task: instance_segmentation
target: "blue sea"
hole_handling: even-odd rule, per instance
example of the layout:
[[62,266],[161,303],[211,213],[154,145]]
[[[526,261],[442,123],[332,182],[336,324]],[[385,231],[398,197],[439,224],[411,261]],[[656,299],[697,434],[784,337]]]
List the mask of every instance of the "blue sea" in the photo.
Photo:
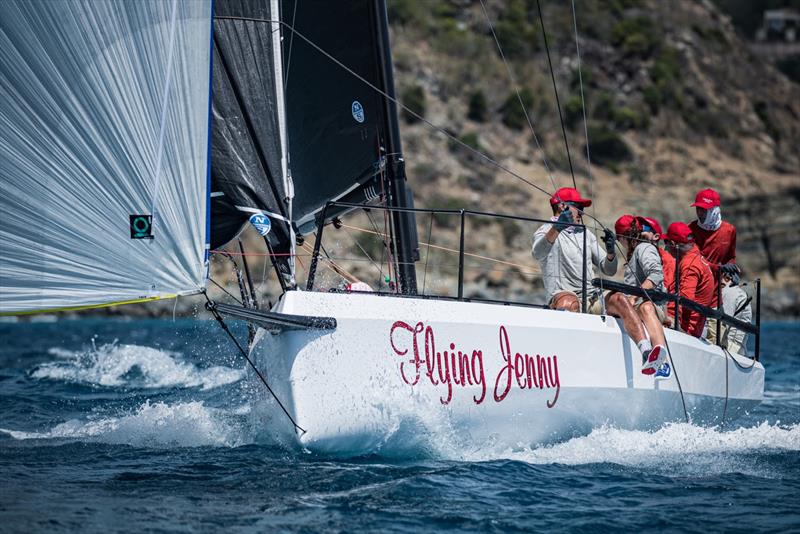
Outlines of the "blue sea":
[[[595,429],[591,434],[547,447],[504,451],[424,451],[401,458],[368,457],[345,461],[317,457],[263,438],[264,416],[252,408],[257,388],[231,344],[213,321],[84,319],[0,324],[0,532],[270,531],[347,531],[414,532],[449,530],[476,532],[629,530],[711,532],[800,531],[800,323],[772,323],[764,328],[763,357],[767,375],[765,402],[746,417],[722,428],[704,428],[684,423],[668,425],[655,432],[625,431],[608,427]],[[238,323],[234,331],[244,340],[247,331]]]

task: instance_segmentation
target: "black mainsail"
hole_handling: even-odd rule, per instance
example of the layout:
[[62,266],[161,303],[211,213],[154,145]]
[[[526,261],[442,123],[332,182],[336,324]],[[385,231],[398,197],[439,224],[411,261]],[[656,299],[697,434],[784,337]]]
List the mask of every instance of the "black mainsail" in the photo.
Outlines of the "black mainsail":
[[283,96],[278,25],[277,3],[261,0],[216,0],[215,5],[214,32],[212,133],[212,248],[222,245],[237,235],[252,214],[262,211],[272,220],[272,229],[268,238],[277,250],[286,251],[290,241],[288,193],[287,189],[284,135],[282,129]]
[[[335,2],[327,0],[281,0],[234,0],[216,0],[215,11],[212,170],[212,247],[221,245],[235,236],[253,213],[262,212],[272,219],[272,232],[267,236],[273,252],[291,252],[292,227],[301,234],[313,231],[327,202],[339,200],[358,203],[380,200],[391,206],[404,207],[411,201],[406,191],[394,95],[385,4],[382,0]],[[415,292],[413,214],[396,215],[394,225],[399,281],[404,292]],[[326,213],[326,222],[342,212],[333,208]]]

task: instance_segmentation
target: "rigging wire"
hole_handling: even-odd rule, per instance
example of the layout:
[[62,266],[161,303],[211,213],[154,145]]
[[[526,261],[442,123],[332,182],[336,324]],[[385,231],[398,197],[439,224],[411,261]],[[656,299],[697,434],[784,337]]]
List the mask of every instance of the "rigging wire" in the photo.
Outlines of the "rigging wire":
[[537,0],[537,6],[543,37],[547,59],[551,76],[562,133],[564,141],[571,175],[572,179],[573,187],[577,189],[576,181],[569,145],[567,138],[566,129],[561,108],[560,101],[554,74],[544,21],[540,3],[540,0]]
[[240,305],[244,306],[243,302],[239,299],[236,297],[225,288],[213,279],[214,278],[209,277],[208,280],[211,282],[229,296]]
[[348,73],[369,87],[384,98],[395,104],[413,117],[444,136],[454,143],[477,156],[485,162],[499,169],[513,177],[525,183],[548,196],[553,196],[550,192],[479,150],[466,143],[451,133],[447,129],[432,122],[410,108],[402,104],[397,98],[390,95],[375,85],[333,56],[292,26],[283,21],[277,20],[243,17],[222,16],[214,18],[220,19],[272,23],[276,22],[282,25],[318,52]]
[[382,276],[382,269],[366,250],[363,247],[357,239],[352,234],[347,228],[344,228],[346,233],[349,235],[356,245],[361,251],[368,259],[373,266],[379,271],[379,276]]
[[[426,285],[428,268],[429,258],[430,260],[431,247],[429,247],[426,252],[425,266],[424,270],[423,279],[423,288],[422,293],[425,294]],[[429,229],[427,241],[430,242],[431,240],[433,223],[434,221],[433,212],[430,212],[430,218]]]
[[521,97],[519,89],[519,85],[514,76],[510,66],[505,56],[499,40],[496,34],[495,29],[485,5],[484,0],[479,1],[500,55],[516,94],[518,102],[524,114],[537,148],[541,154],[543,164],[554,190],[558,189],[556,184],[544,150],[534,129],[533,123],[530,117],[527,109]]
[[205,291],[202,291],[207,301],[206,308],[210,311],[221,327],[231,339],[242,355],[275,400],[283,412],[292,424],[296,430],[301,431],[301,436],[306,433],[306,430],[299,426],[289,412],[283,403],[271,387],[257,367],[231,331],[218,311],[214,302],[210,299]]
[[[293,34],[289,38],[289,42],[287,55],[286,62],[287,63],[286,68],[284,75],[284,90],[288,87],[289,70],[291,65],[293,42]],[[294,27],[295,23],[298,0],[294,0],[293,7],[291,27]]]
[[[464,252],[464,256],[472,257],[496,263],[510,266],[525,270],[530,269],[530,265],[523,265],[476,254],[472,253]],[[419,242],[419,245],[454,253],[459,253],[460,250],[423,242]],[[343,223],[342,227],[348,228],[366,233],[375,234],[380,236],[384,236],[386,235],[379,232],[353,226],[347,225]],[[541,274],[541,272],[522,271],[531,274]]]
[[[582,77],[582,67],[580,51],[577,18],[575,6],[575,1],[571,0],[571,5],[575,38],[575,42],[580,95],[585,139],[589,184],[589,199],[594,200],[594,189],[592,168],[591,163],[587,116],[586,107]],[[606,314],[605,300],[602,296],[604,294],[603,279],[601,276],[600,289],[601,295],[600,301],[602,314]],[[597,234],[596,204],[592,202],[593,227],[594,233]],[[599,242],[595,239],[596,252],[599,258],[600,254],[600,247]]]

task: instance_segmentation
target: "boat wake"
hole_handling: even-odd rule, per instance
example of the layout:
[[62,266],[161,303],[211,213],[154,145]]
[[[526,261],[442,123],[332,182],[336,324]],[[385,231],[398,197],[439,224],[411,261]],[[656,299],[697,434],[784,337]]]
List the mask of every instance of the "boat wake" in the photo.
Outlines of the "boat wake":
[[110,387],[118,387],[122,386],[140,388],[197,387],[206,390],[234,383],[245,377],[245,370],[219,366],[201,368],[191,363],[183,361],[179,353],[144,346],[109,343],[83,351],[72,351],[56,348],[48,350],[50,354],[59,357],[62,361],[48,362],[37,367],[31,374],[32,378],[65,381],[73,383]]
[[[781,473],[765,473],[759,458],[764,455],[800,450],[800,424],[785,425],[764,423],[754,426],[726,430],[702,427],[684,423],[667,425],[654,432],[624,430],[611,427],[597,428],[587,435],[552,445],[499,450],[490,446],[472,449],[453,446],[449,440],[438,440],[431,428],[427,431],[429,438],[423,446],[418,436],[409,436],[410,442],[401,447],[402,436],[394,436],[394,446],[385,448],[377,455],[399,461],[419,459],[467,462],[485,462],[509,460],[535,465],[557,464],[575,466],[597,464],[614,464],[669,476],[708,475],[734,472],[751,473],[757,476],[779,477]],[[4,433],[16,440],[51,440],[55,444],[71,441],[128,445],[149,448],[195,447],[235,447],[247,445],[276,445],[259,430],[264,421],[254,419],[255,411],[250,404],[228,409],[210,407],[199,401],[170,404],[147,402],[131,412],[120,416],[69,420],[45,431],[31,432],[0,429]]]
[[669,424],[654,432],[626,430],[610,427],[595,428],[589,435],[542,447],[500,451],[475,451],[458,456],[457,451],[451,451],[458,460],[477,461],[507,459],[536,465],[551,464],[580,465],[607,463],[642,469],[667,475],[714,474],[729,472],[751,472],[763,476],[763,470],[752,465],[758,455],[800,450],[800,424],[784,426],[765,422],[755,426],[724,430],[683,423]]

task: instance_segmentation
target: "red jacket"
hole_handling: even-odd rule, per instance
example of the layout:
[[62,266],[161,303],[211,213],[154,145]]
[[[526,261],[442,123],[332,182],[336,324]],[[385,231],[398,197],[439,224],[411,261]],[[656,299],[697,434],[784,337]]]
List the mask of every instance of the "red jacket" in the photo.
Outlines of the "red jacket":
[[[716,283],[708,262],[702,256],[697,246],[693,246],[690,250],[681,256],[680,265],[680,295],[685,298],[690,299],[702,305],[710,307],[716,307]],[[705,322],[705,316],[681,306],[679,324],[683,331],[695,337],[701,337]]]
[[674,257],[670,253],[663,249],[657,247],[661,259],[664,276],[664,282],[665,292],[674,293],[675,287],[675,272],[676,262]]
[[736,230],[734,226],[726,221],[722,221],[720,228],[714,231],[705,230],[701,228],[696,220],[690,223],[689,226],[693,234],[695,242],[704,258],[705,258],[712,264],[711,267],[716,280],[718,265],[736,262]]

